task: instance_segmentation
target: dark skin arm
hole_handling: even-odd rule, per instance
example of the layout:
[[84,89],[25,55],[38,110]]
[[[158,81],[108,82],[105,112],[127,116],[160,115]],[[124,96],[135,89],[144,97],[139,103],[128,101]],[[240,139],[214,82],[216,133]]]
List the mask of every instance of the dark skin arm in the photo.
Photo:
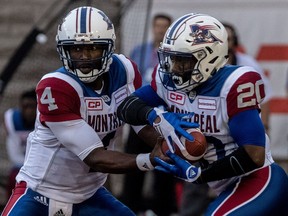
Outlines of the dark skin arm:
[[[253,109],[255,110],[245,111],[247,112],[242,112],[231,118],[229,124],[231,133],[232,133],[235,140],[239,140],[245,151],[257,167],[261,167],[264,165],[266,156],[265,153],[265,133],[263,125],[261,119],[260,119],[258,110]],[[257,141],[258,140],[252,137],[253,136],[259,136],[259,140]],[[241,134],[242,140],[242,142],[240,141],[239,134]],[[243,141],[243,137],[245,137],[246,141],[244,143]],[[254,144],[252,140],[256,140]],[[251,120],[253,123],[252,125],[250,122]],[[240,130],[239,129],[239,128],[244,128]],[[246,140],[251,140],[250,142]],[[241,133],[236,133],[239,132]]]
[[264,165],[265,159],[265,148],[260,146],[250,145],[245,145],[244,148],[250,157],[253,161],[258,167],[262,167]]
[[[116,151],[107,150],[103,147],[99,148],[95,148],[84,160],[85,163],[95,171],[105,173],[121,174],[134,171],[139,170],[136,164],[136,155],[129,154]],[[164,160],[170,159],[163,155],[161,150],[162,138],[160,138],[158,134],[153,127],[148,126],[139,131],[139,136],[147,143],[153,147],[154,146],[150,156],[150,160],[153,165],[157,164],[153,161],[155,156],[159,157]]]
[[128,154],[120,152],[115,151],[107,150],[103,147],[101,147],[93,150],[84,160],[85,163],[95,171],[104,173],[108,173],[121,174],[126,172],[130,172],[134,170],[137,170],[136,159],[136,155]]
[[138,136],[148,145],[152,147],[154,147],[157,142],[157,139],[161,138],[160,137],[159,133],[154,129],[155,128],[149,125],[148,125],[142,129],[138,132]]

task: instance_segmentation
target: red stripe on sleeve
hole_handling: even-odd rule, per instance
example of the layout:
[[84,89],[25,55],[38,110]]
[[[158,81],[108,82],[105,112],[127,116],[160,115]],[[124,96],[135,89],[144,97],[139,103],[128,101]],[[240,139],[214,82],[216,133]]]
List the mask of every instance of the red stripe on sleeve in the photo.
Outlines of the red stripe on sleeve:
[[76,12],[76,33],[78,33],[78,15],[79,9],[77,9]]
[[156,79],[157,71],[157,66],[159,65],[155,66],[152,73],[152,77],[151,86],[154,90],[156,93],[157,91]]
[[130,60],[132,64],[134,70],[135,78],[133,82],[135,89],[137,89],[141,87],[142,85],[142,78],[139,70],[135,62],[134,62]]
[[92,8],[90,8],[89,13],[89,32],[91,32],[91,18]]
[[228,94],[226,99],[227,101],[227,110],[229,118],[242,111],[254,109],[259,109],[259,104],[261,101],[265,96],[264,85],[262,81],[261,83],[261,77],[258,73],[254,72],[246,72],[246,73],[239,77],[236,81],[232,86]]
[[63,80],[56,78],[47,78],[40,81],[36,89],[38,104],[38,109],[40,112],[40,120],[43,124],[46,121],[54,122],[58,122],[72,120],[81,119],[80,108],[80,99],[78,94],[74,88],[68,83]]

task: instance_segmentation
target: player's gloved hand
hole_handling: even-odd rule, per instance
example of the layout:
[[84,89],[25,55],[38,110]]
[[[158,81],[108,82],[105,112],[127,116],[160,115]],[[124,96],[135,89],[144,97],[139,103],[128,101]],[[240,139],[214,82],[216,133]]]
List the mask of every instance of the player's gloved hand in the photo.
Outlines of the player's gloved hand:
[[199,167],[194,166],[187,161],[183,159],[177,155],[172,153],[168,150],[166,153],[168,157],[170,157],[175,164],[172,164],[168,163],[157,157],[154,158],[155,161],[157,165],[156,165],[155,169],[163,172],[171,174],[180,179],[184,180],[188,182],[192,182],[196,181],[201,174],[201,168]]
[[[154,127],[162,136],[166,141],[170,151],[174,153],[175,151],[173,144],[173,142],[181,149],[183,149],[183,145],[177,135],[182,136],[191,141],[195,140],[194,139],[192,135],[187,132],[184,128],[194,128],[199,127],[199,124],[187,121],[191,119],[194,114],[195,113],[189,113],[187,114],[168,112],[158,108],[154,108],[148,115],[148,120],[150,124],[154,126]],[[158,116],[161,120],[158,122],[154,122],[157,118]]]

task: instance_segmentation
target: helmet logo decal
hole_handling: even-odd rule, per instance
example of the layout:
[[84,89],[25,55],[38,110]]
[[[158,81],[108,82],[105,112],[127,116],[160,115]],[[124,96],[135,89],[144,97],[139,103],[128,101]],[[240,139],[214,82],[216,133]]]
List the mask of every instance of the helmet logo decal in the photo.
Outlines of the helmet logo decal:
[[[87,31],[86,27],[87,23],[86,22],[87,13],[87,9],[88,8],[84,7],[81,9],[80,16],[80,33],[86,33]],[[91,30],[91,23],[89,18],[89,33]],[[90,14],[91,12],[91,7],[90,9]],[[78,19],[78,16],[77,17]]]
[[179,30],[179,26],[180,28],[183,24],[183,20],[185,20],[191,16],[191,14],[187,14],[189,15],[184,16],[180,19],[176,21],[175,22],[172,27],[168,29],[167,34],[165,36],[167,41],[165,42],[168,44],[172,44],[174,42],[172,38],[176,37],[175,34],[177,34]]
[[113,29],[113,25],[109,18],[101,11],[97,12],[103,17],[103,19],[107,24],[107,30]]
[[[91,14],[92,8],[91,8],[84,7],[80,8],[80,12],[78,7],[78,9],[76,9],[76,18],[75,22],[76,26],[76,33],[87,33],[87,11],[89,8],[88,30],[88,32],[91,32]],[[63,22],[65,22],[66,17],[67,17],[71,14],[69,14],[64,18]]]
[[195,45],[206,43],[213,43],[217,41],[218,41],[222,42],[210,32],[210,30],[214,30],[216,29],[215,26],[211,25],[205,25],[201,26],[197,24],[190,26],[191,31],[190,35],[193,39],[192,46]]

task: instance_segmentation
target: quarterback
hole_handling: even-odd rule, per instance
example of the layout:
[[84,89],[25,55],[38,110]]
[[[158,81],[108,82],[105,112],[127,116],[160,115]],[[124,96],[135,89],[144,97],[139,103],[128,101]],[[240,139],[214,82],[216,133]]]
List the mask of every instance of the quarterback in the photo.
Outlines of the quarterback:
[[[155,154],[165,159],[158,146],[150,153],[146,154],[132,155],[114,151],[115,138],[123,123],[117,116],[116,111],[119,104],[137,88],[141,86],[141,77],[136,65],[124,56],[120,54],[114,54],[115,44],[115,34],[113,25],[107,16],[100,10],[90,7],[79,7],[69,12],[58,27],[58,32],[56,37],[57,49],[64,66],[43,76],[36,88],[38,106],[35,130],[31,132],[27,140],[27,146],[24,164],[16,178],[17,182],[13,193],[4,210],[2,215],[24,216],[33,215],[50,216],[63,215],[67,216],[108,215],[122,216],[135,215],[130,209],[118,200],[103,186],[107,178],[108,173],[122,173],[139,170],[148,171],[153,169]],[[156,134],[154,128],[150,126],[151,132]],[[151,140],[152,145],[158,140]]]

